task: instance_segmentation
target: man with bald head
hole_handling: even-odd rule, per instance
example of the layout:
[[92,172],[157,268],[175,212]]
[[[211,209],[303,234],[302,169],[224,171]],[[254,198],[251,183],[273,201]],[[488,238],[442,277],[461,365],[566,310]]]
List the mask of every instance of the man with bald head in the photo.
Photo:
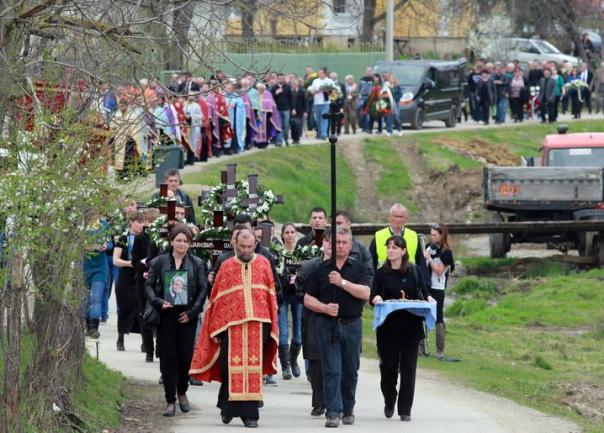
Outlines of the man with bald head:
[[263,398],[263,385],[262,376],[277,373],[273,363],[278,347],[277,302],[273,274],[269,260],[255,253],[256,239],[253,231],[247,228],[240,228],[235,237],[237,255],[226,260],[220,267],[215,279],[191,366],[190,373],[193,378],[202,381],[221,381],[217,405],[220,409],[222,422],[227,425],[235,417],[240,417],[246,427],[257,427],[259,416],[258,407]]
[[375,269],[381,267],[387,257],[386,240],[390,237],[396,235],[402,236],[406,242],[410,261],[417,264],[420,269],[426,269],[425,259],[423,255],[423,248],[420,247],[420,238],[418,234],[405,226],[409,217],[409,213],[406,207],[400,203],[396,203],[390,208],[389,217],[389,226],[376,232],[370,244],[369,249],[373,259],[373,264]]

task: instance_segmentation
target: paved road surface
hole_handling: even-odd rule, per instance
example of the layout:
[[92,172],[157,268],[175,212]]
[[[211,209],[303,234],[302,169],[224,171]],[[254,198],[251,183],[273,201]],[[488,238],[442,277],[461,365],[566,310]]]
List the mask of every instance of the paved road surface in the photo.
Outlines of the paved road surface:
[[[383,402],[379,386],[379,376],[377,362],[372,360],[362,360],[357,392],[356,421],[354,426],[340,425],[340,429],[353,432],[455,433],[578,433],[582,430],[573,424],[518,405],[510,401],[449,383],[437,375],[427,371],[418,371],[415,400],[411,423],[402,423],[396,416],[387,420],[383,415]],[[262,431],[285,432],[313,432],[324,428],[324,418],[310,418],[310,386],[303,377],[288,381],[278,380],[278,387],[265,387],[265,407],[261,409],[259,425]],[[126,352],[116,352],[117,330],[114,297],[111,298],[112,310],[109,322],[100,328],[99,351],[100,360],[131,378],[157,383],[159,375],[159,362],[144,363],[144,355],[140,351],[140,335],[132,334],[125,338]],[[220,421],[219,412],[215,406],[218,389],[217,382],[200,387],[191,387],[188,394],[193,410],[187,414],[177,413],[176,417],[156,429],[158,433],[187,433],[243,431],[241,420],[234,419],[230,426],[223,426]],[[94,356],[96,348],[92,340],[87,340],[88,349]],[[163,388],[157,384],[157,392],[163,395]],[[163,411],[164,406],[156,408],[158,412]]]

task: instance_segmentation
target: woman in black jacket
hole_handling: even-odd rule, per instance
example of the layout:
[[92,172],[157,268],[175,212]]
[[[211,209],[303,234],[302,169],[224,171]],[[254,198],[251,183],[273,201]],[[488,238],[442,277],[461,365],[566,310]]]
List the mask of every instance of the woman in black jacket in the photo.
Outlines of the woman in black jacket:
[[[145,282],[149,264],[151,260],[148,256],[149,247],[151,243],[149,236],[145,231],[134,238],[134,244],[132,250],[132,265],[135,270],[135,289],[139,311],[143,312],[145,308],[146,304]],[[141,351],[146,353],[146,362],[153,362],[154,355],[153,328],[141,327],[142,342]],[[145,228],[149,227],[159,216],[159,210],[152,208],[144,214],[145,222]]]
[[186,394],[189,382],[189,370],[193,354],[197,318],[201,311],[207,294],[207,270],[203,261],[189,253],[192,236],[190,229],[181,223],[173,227],[169,235],[170,251],[155,258],[150,262],[148,278],[145,287],[147,298],[160,312],[160,322],[158,327],[159,341],[161,354],[160,365],[167,405],[163,416],[174,416],[175,412],[176,394],[178,394],[179,405],[182,412],[188,412],[190,408]]
[[[396,310],[388,315],[387,319],[377,330],[377,348],[380,359],[381,388],[385,401],[384,415],[388,418],[392,417],[397,399],[397,377],[400,371],[401,381],[398,393],[398,413],[402,421],[409,421],[414,394],[415,380],[419,343],[425,337],[422,318],[404,310]],[[372,305],[377,305],[387,300],[400,299],[422,299],[434,302],[430,295],[422,277],[422,271],[410,262],[406,247],[406,241],[400,236],[392,236],[387,241],[387,259],[382,267],[377,270],[374,277],[370,299]]]

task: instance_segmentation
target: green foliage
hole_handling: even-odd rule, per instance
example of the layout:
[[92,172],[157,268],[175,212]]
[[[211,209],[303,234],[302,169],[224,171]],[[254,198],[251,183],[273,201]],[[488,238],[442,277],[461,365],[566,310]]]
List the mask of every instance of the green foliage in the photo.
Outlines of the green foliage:
[[411,201],[411,195],[414,189],[407,165],[396,148],[392,140],[385,138],[379,138],[377,139],[366,139],[364,142],[364,155],[366,160],[371,163],[375,163],[379,168],[379,174],[376,186],[377,193],[380,198],[405,204],[411,212],[417,211],[417,205]]
[[469,274],[480,274],[501,266],[507,266],[511,265],[517,261],[517,259],[511,258],[505,258],[493,259],[487,256],[478,256],[474,257],[464,257],[459,260],[465,266],[466,270]]
[[566,275],[571,272],[572,266],[561,262],[549,261],[542,262],[536,262],[527,264],[525,273],[524,278],[532,278],[553,277],[557,276]]
[[478,278],[473,276],[463,277],[465,278],[460,279],[452,289],[456,293],[460,295],[471,294],[485,295],[489,296],[495,294],[496,290],[496,287],[492,280],[482,278]]
[[[266,189],[271,189],[275,194],[284,194],[285,205],[275,205],[271,212],[270,218],[279,222],[307,222],[309,216],[308,212],[312,207],[319,206],[330,209],[330,162],[329,145],[318,145],[288,148],[286,153],[276,148],[234,158],[228,162],[237,163],[237,179],[243,179],[249,174],[259,174],[259,185]],[[355,182],[352,170],[341,155],[337,159],[338,208],[354,209],[356,194]],[[214,186],[220,182],[220,171],[225,169],[222,164],[213,164],[201,172],[184,176],[184,184],[199,184]]]

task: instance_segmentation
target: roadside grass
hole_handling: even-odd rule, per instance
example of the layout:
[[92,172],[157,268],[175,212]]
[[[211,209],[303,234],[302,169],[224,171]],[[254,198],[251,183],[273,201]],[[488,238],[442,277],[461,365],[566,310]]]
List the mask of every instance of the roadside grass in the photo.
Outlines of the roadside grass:
[[[274,148],[249,155],[245,155],[232,159],[228,163],[237,163],[237,179],[245,179],[248,174],[259,174],[259,186],[268,189],[272,189],[275,194],[284,194],[285,205],[275,205],[271,212],[270,218],[279,222],[308,222],[308,212],[312,207],[319,206],[330,209],[330,156],[329,145],[315,145],[310,146],[289,147],[285,153],[283,149]],[[337,187],[338,207],[353,210],[356,198],[356,185],[352,167],[348,165],[344,157],[339,153],[337,160]],[[226,164],[212,164],[201,172],[184,175],[184,184],[199,184],[213,186],[220,182],[220,171],[225,169]],[[192,198],[197,208],[197,196]],[[365,167],[354,167],[355,171]],[[352,215],[358,221],[360,216]]]
[[135,399],[139,397],[128,392],[127,394],[124,391],[125,379],[120,373],[110,369],[100,362],[85,354],[84,371],[85,383],[82,389],[79,390],[75,396],[76,407],[81,418],[85,420],[87,424],[87,429],[92,432],[97,432],[107,428],[119,426],[121,422],[121,415],[119,411],[119,406],[124,399],[124,395],[127,395],[129,399]]
[[[602,395],[604,389],[604,317],[600,307],[604,304],[604,270],[600,269],[569,276],[556,276],[531,280],[520,289],[512,281],[503,291],[494,291],[488,279],[477,279],[482,284],[474,284],[474,290],[466,290],[470,284],[462,283],[467,287],[456,294],[456,302],[446,310],[447,324],[447,356],[463,358],[461,363],[438,362],[434,357],[420,359],[420,367],[436,370],[447,377],[477,389],[505,397],[538,410],[574,421],[588,433],[602,433]],[[367,306],[364,316],[363,356],[376,357],[375,334],[371,329],[373,314]],[[429,334],[430,351],[434,353],[434,333]],[[592,390],[592,396],[583,394],[585,388]],[[463,314],[457,309],[463,307]]]
[[417,204],[413,202],[410,196],[414,188],[409,172],[408,168],[404,161],[394,147],[395,143],[391,139],[385,138],[371,138],[364,141],[363,151],[366,161],[376,163],[380,168],[376,188],[377,193],[380,199],[394,201],[402,201],[411,212],[417,211]]
[[[441,145],[442,141],[448,139],[453,140],[459,143],[484,142],[491,145],[505,146],[516,156],[537,156],[545,135],[557,133],[557,125],[526,124],[497,128],[484,128],[472,130],[449,130],[445,132],[423,133],[397,137],[365,140],[368,142],[380,142],[387,145],[403,146],[407,144],[417,144],[428,168],[440,172],[448,170],[451,165],[456,165],[462,170],[479,168],[483,165],[478,161]],[[570,133],[581,132],[604,132],[604,120],[586,120],[570,122]]]

